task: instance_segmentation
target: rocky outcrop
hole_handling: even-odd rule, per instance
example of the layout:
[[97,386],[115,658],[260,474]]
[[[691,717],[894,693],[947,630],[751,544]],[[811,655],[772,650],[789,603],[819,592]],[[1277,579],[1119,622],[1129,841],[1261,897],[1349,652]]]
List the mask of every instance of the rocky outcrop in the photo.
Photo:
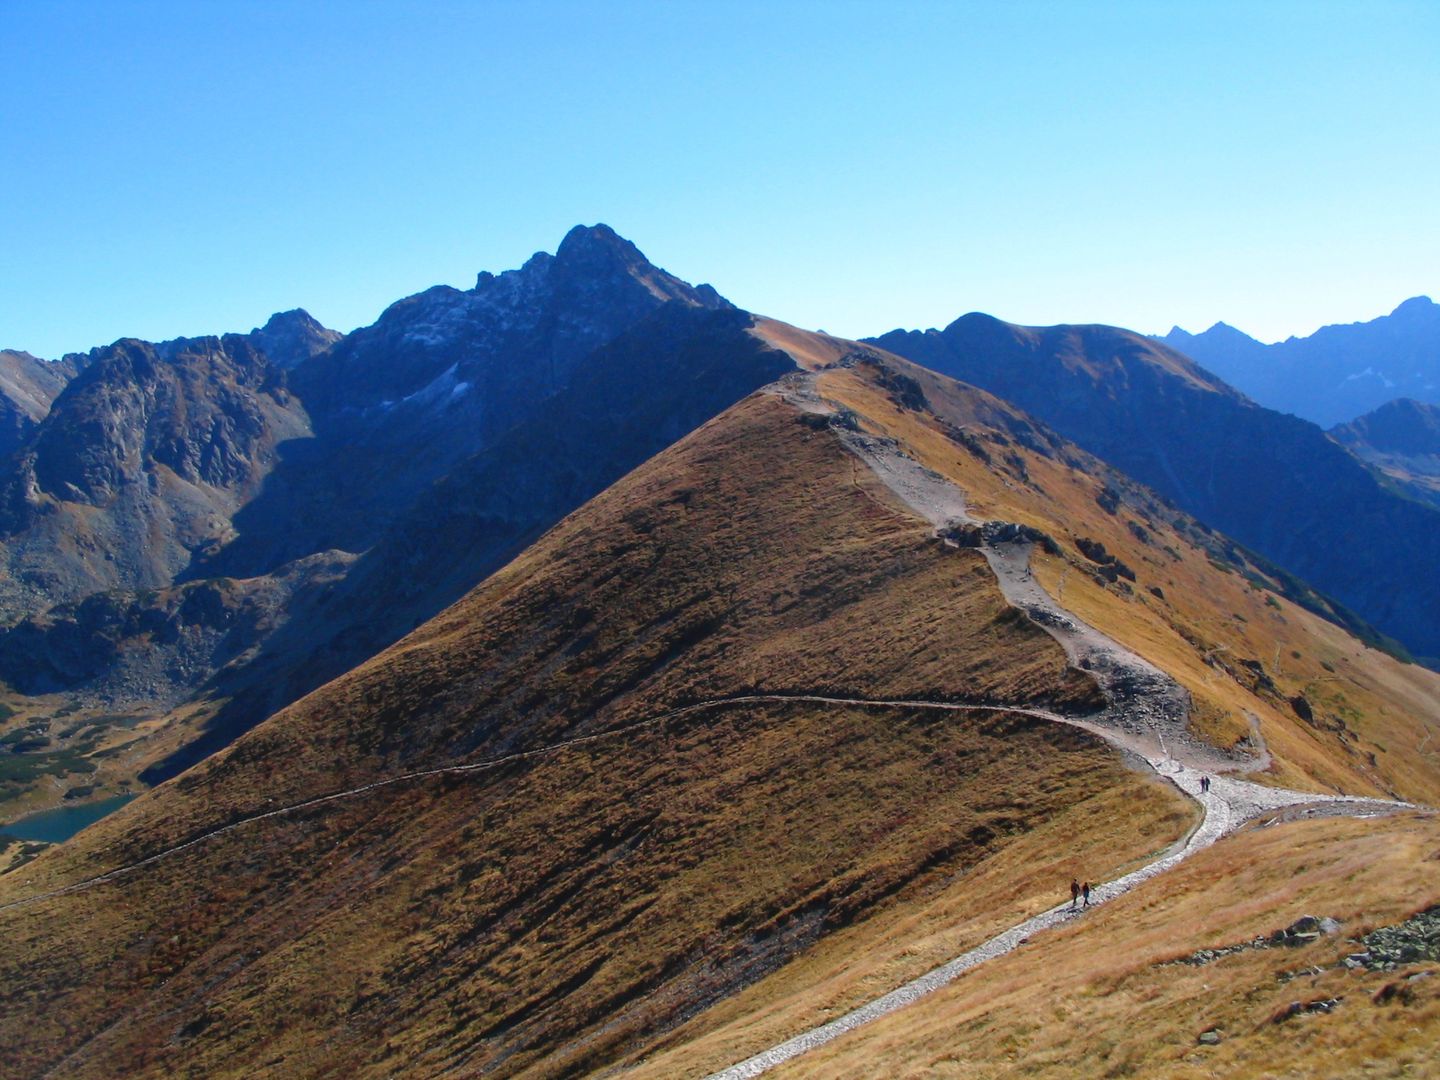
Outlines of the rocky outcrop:
[[73,703],[111,708],[167,708],[179,702],[223,668],[270,637],[306,606],[309,595],[325,590],[342,577],[352,560],[340,553],[328,553],[300,561],[276,573],[249,580],[209,579],[160,590],[94,593],[77,602],[59,605],[0,629],[0,680],[24,694],[68,693]]
[[181,340],[158,345],[128,339],[91,353],[84,371],[71,381],[15,457],[0,489],[0,531],[9,571],[0,587],[0,612],[13,618],[101,590],[156,588],[171,584],[203,549],[226,541],[234,513],[257,493],[275,463],[279,445],[310,435],[307,413],[265,357],[245,335]]
[[265,354],[272,366],[288,370],[324,352],[343,338],[343,334],[325,327],[301,308],[272,315],[264,327],[254,329],[248,336],[253,344]]

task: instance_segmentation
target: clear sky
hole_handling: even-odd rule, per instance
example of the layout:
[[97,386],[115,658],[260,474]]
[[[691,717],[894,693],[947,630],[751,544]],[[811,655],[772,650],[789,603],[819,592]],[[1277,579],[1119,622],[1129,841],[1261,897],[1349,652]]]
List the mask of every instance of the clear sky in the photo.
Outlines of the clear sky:
[[942,324],[971,309],[1019,322],[1105,321],[1153,333],[1225,320],[1266,340],[1386,313],[1407,296],[1440,293],[1440,2],[846,3],[623,3],[318,3],[1,0],[0,344],[52,356],[132,335],[151,339],[251,328],[276,310],[300,306],[342,331],[371,322],[388,302],[439,282],[470,288],[476,271],[512,268],[578,223],[607,222],[678,276],[712,283],[740,306],[849,336]]

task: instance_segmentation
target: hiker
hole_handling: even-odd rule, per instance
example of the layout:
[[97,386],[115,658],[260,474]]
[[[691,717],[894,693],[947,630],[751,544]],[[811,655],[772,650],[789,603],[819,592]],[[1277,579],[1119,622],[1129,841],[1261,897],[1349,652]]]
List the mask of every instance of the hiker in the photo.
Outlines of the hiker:
[[1072,896],[1071,911],[1075,908],[1078,902],[1081,889],[1080,885],[1077,879],[1072,879],[1070,888]]
[[1200,782],[1201,793],[1208,793],[1210,785],[1210,781],[1208,776],[1202,776]]
[[1081,890],[1083,898],[1083,906],[1088,908],[1090,900],[1091,886],[1088,881],[1082,885]]

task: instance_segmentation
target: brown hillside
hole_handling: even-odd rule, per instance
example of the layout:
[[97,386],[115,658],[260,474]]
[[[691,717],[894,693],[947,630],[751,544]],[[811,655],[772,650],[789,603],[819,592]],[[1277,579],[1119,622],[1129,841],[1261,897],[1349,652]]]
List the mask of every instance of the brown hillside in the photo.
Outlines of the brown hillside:
[[[228,831],[108,883],[0,912],[10,942],[0,973],[9,998],[0,1033],[26,1076],[63,1062],[66,1075],[163,1074],[194,1068],[208,1075],[426,1075],[456,1066],[562,1075],[606,1062],[776,966],[818,938],[923,897],[963,895],[963,881],[1000,858],[1037,868],[1056,851],[1106,874],[1162,848],[1184,830],[1190,812],[1167,787],[1122,767],[1113,753],[1082,733],[1000,713],[937,721],[934,714],[782,704],[712,709],[468,776],[417,780]],[[0,883],[1,904],[126,863],[249,813],[418,768],[473,760],[642,722],[680,704],[755,690],[1095,705],[1094,683],[1066,667],[1058,647],[1004,604],[978,554],[945,549],[838,445],[775,397],[754,396],[587,505],[466,599],[380,657],[284,711],[229,749]],[[1000,911],[1047,904],[1065,865],[1013,881]]]
[[[1378,821],[1325,819],[1251,830],[1218,844],[1149,885],[968,974],[954,985],[766,1074],[778,1079],[855,1080],[871,1077],[1051,1078],[1137,1076],[1266,1078],[1433,1077],[1440,1050],[1440,990],[1434,977],[1409,978],[1435,967],[1421,960],[1388,972],[1345,968],[1344,957],[1364,948],[1354,940],[1376,927],[1393,925],[1440,900],[1434,869],[1440,850],[1440,827],[1433,817]],[[637,1078],[700,1076],[741,1059],[746,1045],[763,1045],[752,1033],[805,1014],[794,998],[655,1057],[634,1072]],[[1176,963],[1198,951],[1238,945],[1272,933],[1306,914],[1337,918],[1342,930],[1304,948],[1247,949],[1201,966]],[[1337,1002],[1332,1011],[1285,1015],[1295,1002]],[[1214,1028],[1221,1043],[1204,1046],[1197,1036]],[[829,989],[819,978],[806,995],[810,1001]],[[807,957],[807,975],[825,969]]]
[[[655,1075],[690,1075],[730,1063],[883,992],[1052,904],[1072,874],[1103,881],[1144,863],[1189,829],[1192,805],[1087,734],[992,707],[1027,704],[1083,713],[1101,704],[1091,676],[1068,667],[1059,645],[1004,602],[980,553],[946,545],[839,442],[828,421],[767,392],[748,398],[588,503],[464,599],[381,655],[286,709],[221,753],[0,882],[0,983],[8,993],[0,1031],[22,1075],[423,1076],[454,1072],[567,1076],[640,1062]],[[896,439],[905,452],[963,486],[976,516],[1026,522],[1052,535],[1060,554],[1037,557],[1037,574],[1078,613],[1177,676],[1196,697],[1195,729],[1245,754],[1254,713],[1281,783],[1433,797],[1438,769],[1423,739],[1435,676],[1401,665],[1278,596],[1248,557],[995,399],[854,344],[763,323],[757,332],[796,355],[851,425]],[[755,693],[986,703],[969,715],[804,702],[691,705]],[[254,815],[405,774],[500,758],[493,768],[403,780],[256,821]],[[1389,895],[1376,877],[1352,914],[1425,900],[1402,874]],[[69,894],[48,892],[157,854],[158,860]],[[1089,978],[1083,957],[1061,952],[1049,979]],[[1359,852],[1392,834],[1333,826]],[[1135,573],[1105,580],[1093,540]],[[1166,876],[1126,902],[1170,895]],[[1106,1022],[1121,1027],[1139,1015],[1121,1001]],[[1284,906],[1263,892],[1252,923]],[[988,966],[968,975],[964,987],[990,986]]]
[[[1072,611],[1173,675],[1196,699],[1195,728],[1222,745],[1252,751],[1251,715],[1277,763],[1266,775],[1289,786],[1440,802],[1440,748],[1426,738],[1440,716],[1440,675],[1365,646],[1339,627],[1288,600],[1266,566],[1140,487],[994,398],[877,350],[869,350],[878,363],[831,366],[819,374],[819,391],[857,414],[865,428],[899,440],[917,460],[961,486],[974,516],[1033,524],[1057,540],[1059,556],[1034,552],[1037,577]],[[1080,540],[1098,541],[1136,576],[1105,582],[1100,565],[1081,550]],[[894,374],[913,382],[924,403],[918,408],[898,399]]]

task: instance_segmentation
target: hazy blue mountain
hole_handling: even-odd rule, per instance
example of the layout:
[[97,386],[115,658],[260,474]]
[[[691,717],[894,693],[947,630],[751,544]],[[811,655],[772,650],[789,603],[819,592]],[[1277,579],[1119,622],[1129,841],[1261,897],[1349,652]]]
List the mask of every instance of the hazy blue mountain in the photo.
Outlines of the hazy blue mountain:
[[1389,482],[1410,496],[1440,507],[1440,407],[1408,399],[1397,399],[1351,422],[1331,429],[1331,435],[1360,459],[1377,468]]
[[1422,295],[1403,302],[1391,314],[1367,322],[1326,326],[1309,336],[1266,345],[1221,322],[1200,334],[1190,334],[1177,326],[1158,340],[1188,355],[1265,406],[1302,417],[1327,427],[1356,417],[1400,396],[1440,404],[1440,306]]

